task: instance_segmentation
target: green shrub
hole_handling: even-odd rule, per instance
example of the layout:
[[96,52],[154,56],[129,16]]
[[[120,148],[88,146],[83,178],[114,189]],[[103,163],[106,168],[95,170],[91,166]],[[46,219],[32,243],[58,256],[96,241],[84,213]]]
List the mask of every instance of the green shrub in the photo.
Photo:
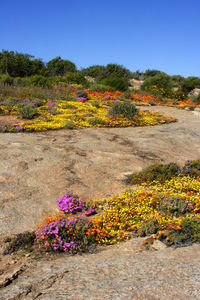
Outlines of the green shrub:
[[33,75],[35,76],[31,76],[29,80],[30,80],[30,84],[37,87],[50,87],[51,85],[50,79],[41,75]]
[[102,80],[103,79],[113,77],[122,78],[128,82],[128,79],[132,77],[132,73],[127,69],[124,66],[116,64],[108,64],[106,67],[102,68],[97,77],[97,80],[98,82]]
[[83,90],[80,90],[76,92],[76,96],[75,97],[77,98],[82,97],[88,99],[88,93],[87,92]]
[[194,242],[200,242],[200,218],[199,218],[195,216],[187,216],[183,218],[180,225],[181,229],[181,233],[179,230],[175,230],[169,235],[168,240],[170,245],[179,246],[188,245],[193,243]]
[[187,95],[189,92],[196,88],[200,88],[200,78],[196,77],[189,77],[187,78],[183,81],[181,85],[181,90],[182,88],[183,93]]
[[173,163],[169,163],[171,164],[154,164],[148,167],[139,173],[137,174],[132,174],[129,179],[131,184],[136,184],[140,183],[145,182],[149,183],[155,180],[156,181],[163,183],[167,180],[171,179],[171,177],[176,176],[180,170],[180,168],[177,164]]
[[128,88],[128,80],[123,78],[117,77],[109,77],[102,79],[100,82],[100,84],[102,84],[106,86],[111,87],[117,90],[122,91],[126,91]]
[[75,123],[72,121],[68,121],[65,126],[65,129],[74,129],[75,127]]
[[100,118],[92,118],[89,120],[89,124],[94,125],[92,126],[99,125],[104,125],[107,123],[105,121]]
[[100,106],[100,102],[96,100],[93,100],[91,103],[91,105],[97,108],[101,107]]
[[109,111],[109,115],[114,116],[112,117],[116,117],[122,115],[123,115],[123,117],[131,120],[135,118],[133,117],[136,115],[138,115],[139,111],[134,104],[132,104],[128,102],[120,103],[122,102],[115,102],[115,103],[111,109]]
[[90,76],[94,78],[97,78],[99,75],[100,74],[104,71],[105,67],[103,66],[97,65],[93,65],[95,66],[91,66],[80,71],[82,72],[84,76]]
[[30,85],[30,78],[28,77],[15,77],[13,81],[13,85],[16,86],[21,86],[19,87],[26,86]]
[[0,81],[1,82],[5,85],[12,85],[13,83],[13,78],[8,74],[3,74],[2,76],[1,74]]
[[6,238],[5,241],[6,242],[8,243],[9,241],[9,244],[4,251],[3,254],[4,255],[10,254],[17,251],[21,248],[26,248],[24,249],[30,250],[30,249],[34,242],[35,237],[36,237],[34,232],[23,232],[25,233],[20,233],[15,236],[17,237],[11,238]]
[[191,161],[187,161],[183,168],[181,169],[179,173],[183,175],[186,175],[192,177],[196,177],[194,178],[200,177],[200,160],[195,160]]
[[24,104],[20,106],[19,107],[19,112],[20,116],[24,119],[32,119],[37,113],[37,111],[35,107],[33,106],[35,105],[30,104],[26,103],[28,104]]
[[156,218],[153,218],[143,223],[141,223],[137,231],[137,234],[142,237],[145,236],[151,235],[157,233],[158,230],[161,229],[161,226]]
[[[107,91],[108,91],[108,86],[101,84],[96,83],[92,83],[90,86],[90,89],[97,92],[103,93]],[[111,87],[109,87],[109,89],[111,92],[115,90],[115,88]]]
[[65,77],[64,76],[65,80],[69,83],[68,84],[72,83],[70,84],[80,84],[84,86],[88,86],[89,84],[85,77],[84,76],[80,71],[75,72],[67,73]]
[[[152,90],[152,87],[157,87],[158,93],[161,89],[162,91],[162,96],[167,96],[171,94],[172,90],[172,80],[170,76],[166,74],[161,73],[161,74],[156,75],[152,77],[146,78],[141,87],[142,90],[148,90],[152,92],[154,92],[154,90]],[[156,90],[155,88],[155,91],[157,94]]]

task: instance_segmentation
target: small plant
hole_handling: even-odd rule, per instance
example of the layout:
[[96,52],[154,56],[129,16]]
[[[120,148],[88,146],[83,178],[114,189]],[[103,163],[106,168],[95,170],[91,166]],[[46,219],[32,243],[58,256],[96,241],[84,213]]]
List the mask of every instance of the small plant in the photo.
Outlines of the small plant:
[[122,77],[123,78],[117,77],[109,77],[102,79],[100,82],[100,84],[113,88],[120,91],[126,91],[128,88],[128,80]]
[[85,203],[81,202],[77,196],[72,193],[67,193],[58,200],[57,199],[57,203],[61,211],[62,211],[66,214],[70,213],[74,213],[78,211],[82,211],[82,209],[85,205]]
[[171,163],[166,165],[164,164],[154,164],[148,167],[139,173],[137,174],[132,174],[129,179],[131,184],[136,184],[140,183],[145,182],[149,183],[153,181],[158,181],[162,183],[163,183],[167,180],[171,179],[172,177],[177,175],[180,170],[179,166],[178,165],[174,163]]
[[59,251],[63,252],[67,252],[70,254],[74,254],[78,252],[88,250],[88,247],[95,242],[95,233],[93,229],[93,223],[89,220],[83,217],[79,217],[75,218],[73,217],[68,219],[62,218],[43,225],[36,233],[36,239],[39,244],[47,250]]
[[100,118],[92,118],[89,120],[89,124],[94,126],[97,125],[104,125],[107,123],[105,121]]
[[30,249],[34,242],[35,237],[35,233],[33,232],[26,232],[18,234],[17,233],[16,237],[12,238],[8,238],[4,241],[7,242],[9,242],[9,244],[6,248],[3,253],[3,255],[6,255],[17,251],[21,248]]
[[88,99],[88,95],[86,91],[82,90],[78,91],[76,93],[76,98],[83,98]]
[[177,217],[185,215],[186,213],[190,213],[192,212],[194,208],[194,204],[189,203],[188,200],[185,199],[187,198],[179,195],[175,195],[177,196],[167,196],[162,199],[161,198],[161,203],[159,207],[159,212],[165,215],[169,214]]
[[124,118],[131,120],[135,118],[135,116],[138,116],[139,112],[135,105],[128,102],[120,103],[122,102],[115,102],[113,106],[109,111],[109,115],[111,115],[113,117],[117,117],[121,115],[123,115]]
[[96,100],[95,100],[91,102],[91,105],[97,108],[101,107],[100,106],[100,102]]
[[68,121],[65,126],[65,129],[74,129],[75,127],[75,123],[72,121]]
[[24,119],[34,119],[32,118],[36,115],[37,111],[34,105],[27,103],[28,104],[24,104],[19,107],[19,112],[20,116]]
[[200,160],[195,160],[191,161],[187,161],[183,167],[180,171],[179,173],[183,175],[187,175],[191,177],[198,178],[196,177],[200,177]]
[[145,221],[140,224],[138,230],[137,229],[137,234],[142,237],[142,236],[146,236],[157,233],[157,232],[161,227],[157,219],[153,219],[153,218],[149,220],[145,222]]

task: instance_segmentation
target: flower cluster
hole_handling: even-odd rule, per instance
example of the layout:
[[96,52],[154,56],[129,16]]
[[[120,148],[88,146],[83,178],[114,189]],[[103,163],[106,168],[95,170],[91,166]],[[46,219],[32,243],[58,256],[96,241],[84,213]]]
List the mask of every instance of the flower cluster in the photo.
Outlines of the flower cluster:
[[[81,202],[78,197],[71,193],[67,193],[57,201],[59,208],[67,215],[60,215],[56,217],[47,218],[36,234],[36,239],[40,245],[47,249],[58,250],[73,253],[83,250],[88,245],[95,243],[112,244],[129,238],[133,236],[153,234],[158,238],[163,238],[168,245],[179,242],[180,243],[178,236],[183,240],[200,241],[200,178],[187,175],[180,174],[162,183],[155,181],[141,184],[140,188],[134,188],[124,191],[119,195],[115,195],[109,198],[105,198],[97,202],[99,214],[92,216],[96,211],[89,202],[89,204]],[[65,213],[75,213],[79,208],[83,216],[71,217]],[[198,165],[198,161],[194,161],[186,164],[194,165]]]
[[82,217],[72,218],[62,218],[54,221],[48,222],[48,221],[40,227],[40,228],[36,233],[36,239],[39,245],[45,247],[46,251],[50,250],[59,251],[69,252],[71,254],[77,253],[79,251],[84,251],[86,247],[92,243],[94,239],[94,235],[88,234],[88,230],[92,227],[91,221]]
[[64,196],[63,196],[58,200],[57,201],[58,207],[59,205],[60,210],[66,213],[74,213],[78,211],[82,211],[82,209],[85,205],[85,203],[81,202],[78,197],[79,196],[76,196],[71,193],[65,193]]
[[[101,93],[82,88],[81,90],[88,94],[88,98],[82,97],[76,97],[77,90],[80,90],[80,87],[66,88],[56,87],[55,90],[65,96],[58,97],[53,102],[51,97],[48,94],[46,99],[40,100],[39,98],[33,99],[18,99],[10,102],[5,100],[0,103],[0,114],[14,114],[16,115],[20,113],[20,108],[25,104],[31,104],[35,111],[35,116],[33,120],[19,122],[17,125],[25,131],[31,132],[32,131],[37,131],[54,130],[64,128],[68,128],[68,123],[72,124],[71,128],[96,127],[116,127],[139,126],[146,126],[167,123],[176,121],[175,118],[164,116],[159,114],[141,111],[136,115],[131,120],[122,115],[115,117],[109,116],[108,112],[113,105],[121,101],[119,98],[123,96],[123,93],[117,91],[115,92],[109,92]],[[9,126],[0,131],[18,132],[14,126]],[[134,95],[132,99],[126,100],[132,103],[139,102],[139,95]]]

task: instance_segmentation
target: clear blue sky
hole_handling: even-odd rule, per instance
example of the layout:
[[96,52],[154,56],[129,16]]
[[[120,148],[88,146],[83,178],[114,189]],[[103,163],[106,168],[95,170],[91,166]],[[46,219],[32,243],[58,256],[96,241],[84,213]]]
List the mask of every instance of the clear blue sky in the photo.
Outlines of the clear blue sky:
[[31,0],[10,0],[0,2],[0,51],[3,49],[32,54],[37,58],[42,58],[45,62],[57,56],[73,61],[79,68],[97,64],[105,65],[109,63],[116,63],[121,64],[133,71],[139,69],[143,71],[147,69],[159,69],[171,75],[178,74],[185,76],[200,76],[200,0],[92,0]]

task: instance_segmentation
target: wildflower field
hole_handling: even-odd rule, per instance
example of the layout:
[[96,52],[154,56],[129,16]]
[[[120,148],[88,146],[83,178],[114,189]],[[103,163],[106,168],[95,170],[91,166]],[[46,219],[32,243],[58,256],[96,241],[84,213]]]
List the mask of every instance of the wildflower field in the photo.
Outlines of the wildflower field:
[[[97,201],[93,200],[86,203],[80,200],[78,196],[71,193],[67,193],[56,202],[62,212],[58,215],[47,217],[36,232],[36,242],[42,250],[46,252],[53,251],[64,251],[72,254],[82,251],[86,251],[90,245],[99,244],[112,244],[135,237],[153,235],[155,238],[160,239],[169,246],[172,245],[178,246],[195,242],[200,242],[200,160],[194,161],[187,161],[184,166],[180,167],[174,176],[169,179],[164,180],[163,176],[161,181],[157,171],[157,180],[146,182],[142,181],[139,185],[132,187],[118,195],[114,195],[109,198],[105,198]],[[163,165],[159,165],[160,171],[163,175]],[[168,175],[165,171],[166,179]]]
[[[16,91],[12,97],[0,96],[0,116],[11,115],[20,117],[20,121],[15,124],[0,124],[0,132],[19,132],[23,131],[27,132],[53,130],[64,128],[70,129],[88,127],[116,127],[139,126],[147,126],[173,122],[177,119],[156,113],[135,109],[135,113],[129,114],[135,103],[140,103],[140,95],[134,95],[126,98],[124,93],[117,91],[113,92],[107,91],[102,93],[83,88],[77,85],[73,85],[66,87],[55,86],[51,91],[45,91],[42,95],[40,90],[40,97],[37,97],[37,91],[27,90],[26,93]],[[118,107],[117,113],[112,114],[112,108]],[[144,95],[141,101],[145,102]],[[149,100],[149,96],[146,98]]]

